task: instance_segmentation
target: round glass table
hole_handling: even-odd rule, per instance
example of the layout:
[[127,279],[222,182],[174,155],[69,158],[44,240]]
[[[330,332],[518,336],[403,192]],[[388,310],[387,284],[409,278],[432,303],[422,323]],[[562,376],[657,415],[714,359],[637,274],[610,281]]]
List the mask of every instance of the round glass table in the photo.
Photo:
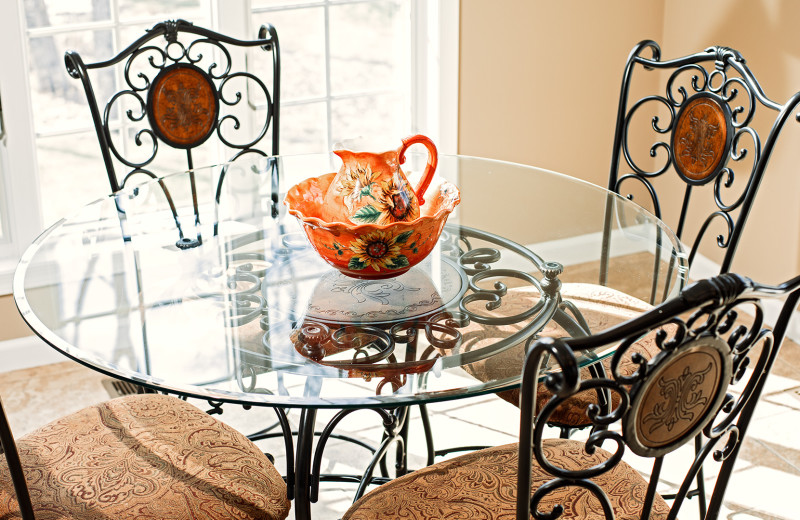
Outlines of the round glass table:
[[[432,254],[400,276],[380,280],[350,278],[328,265],[310,245],[297,220],[287,213],[283,198],[288,189],[304,179],[338,170],[340,160],[331,154],[272,157],[245,156],[233,163],[183,172],[133,185],[87,206],[43,232],[23,255],[14,278],[14,298],[24,319],[41,338],[68,357],[108,375],[165,392],[222,402],[274,407],[281,418],[288,449],[294,450],[295,467],[290,469],[297,518],[306,518],[317,492],[310,467],[317,409],[380,409],[393,436],[402,424],[405,405],[468,397],[518,387],[520,373],[478,378],[470,368],[525,342],[556,321],[569,334],[591,334],[559,291],[567,283],[600,284],[653,304],[678,293],[686,278],[686,254],[672,232],[651,214],[632,202],[586,182],[534,167],[463,156],[440,156],[437,176],[459,187],[462,201],[449,218]],[[296,449],[282,410],[302,408]],[[426,157],[410,154],[404,169],[413,182],[424,168]],[[584,356],[581,362],[592,363],[608,353],[599,352]]]

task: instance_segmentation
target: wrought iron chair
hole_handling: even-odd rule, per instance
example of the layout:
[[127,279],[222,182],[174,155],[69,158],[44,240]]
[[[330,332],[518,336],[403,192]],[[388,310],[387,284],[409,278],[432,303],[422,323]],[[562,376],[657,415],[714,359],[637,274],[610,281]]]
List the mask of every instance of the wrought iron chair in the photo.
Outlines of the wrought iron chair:
[[[800,103],[800,91],[781,104],[769,99],[738,51],[725,47],[714,46],[693,55],[662,61],[660,48],[657,43],[647,40],[635,45],[628,58],[623,75],[611,160],[608,188],[644,206],[660,219],[665,219],[682,241],[689,245],[688,264],[692,265],[700,247],[712,228],[722,227],[714,242],[724,253],[720,266],[720,274],[729,271],[758,190],[778,138]],[[631,93],[641,91],[633,76],[653,81],[658,74],[662,80],[654,93],[638,98]],[[606,232],[603,245],[604,264],[600,266],[600,285],[607,285],[609,257],[613,253],[610,237]],[[656,257],[650,303],[660,301],[658,294],[661,258]],[[763,143],[758,129],[770,126]],[[612,218],[612,203],[607,206],[607,222]],[[675,196],[674,188],[683,189],[683,197]],[[675,259],[671,258],[666,274],[668,278]],[[697,199],[705,199],[707,205],[697,204]],[[696,229],[692,229],[691,222],[698,222]],[[649,50],[651,58],[644,56]]]
[[[729,271],[757,192],[778,138],[800,103],[800,91],[782,105],[768,99],[739,52],[725,47],[713,47],[689,56],[662,61],[660,48],[654,41],[643,41],[636,45],[629,55],[624,72],[618,109],[608,188],[647,207],[659,219],[664,219],[666,204],[671,204],[677,217],[671,224],[678,238],[690,245],[687,262],[690,268],[709,230],[719,222],[724,230],[716,236],[715,242],[724,252],[719,273]],[[568,283],[564,287],[564,292],[579,292],[587,289],[608,300],[611,307],[619,307],[614,300],[621,298],[617,292],[606,287],[613,248],[610,234],[614,202],[610,199],[606,209],[606,224],[602,247],[599,286],[588,284],[581,289]],[[656,252],[649,303],[660,301],[666,293],[659,294],[660,285],[666,291],[677,258],[662,259]],[[634,72],[644,75],[664,72],[661,92],[632,99]],[[763,144],[756,126],[757,106],[764,114],[761,123],[772,123]],[[636,155],[633,136],[654,135],[643,154]],[[658,197],[659,190],[677,185],[683,188],[683,197]],[[693,195],[696,200],[704,198],[712,210],[698,219],[702,206],[691,203]],[[573,419],[565,421],[557,416],[566,436],[569,428],[587,426],[587,423],[575,424]],[[686,223],[694,220],[701,223],[692,240]],[[649,50],[652,58],[642,56]],[[661,264],[667,260],[666,270]]]
[[[688,261],[690,267],[709,229],[719,221],[725,230],[716,237],[716,243],[724,252],[720,273],[729,270],[759,186],[778,138],[800,103],[800,91],[782,105],[767,98],[739,52],[725,47],[713,47],[689,56],[662,61],[659,44],[649,40],[638,43],[630,53],[624,70],[612,154],[608,189],[642,204],[660,219],[670,215],[663,211],[669,201],[676,207],[675,233],[683,242],[689,230],[686,222],[693,220],[702,222],[691,244]],[[613,250],[611,231],[615,215],[616,198],[608,197],[598,283],[564,283],[562,296],[581,305],[585,302],[606,307],[595,311],[589,325],[592,332],[625,319],[633,312],[641,312],[666,296],[677,261],[676,256],[665,260],[656,251],[650,295],[645,301],[606,287]],[[567,404],[551,417],[553,424],[561,427],[565,438],[575,428],[590,426],[584,415],[571,413]],[[632,91],[640,92],[632,82],[636,71],[641,76],[665,72],[656,93],[632,99]],[[757,105],[773,125],[763,143],[755,126]],[[714,208],[707,216],[700,218],[689,211],[703,209],[690,204],[693,194],[696,202],[703,195]],[[659,199],[658,191],[677,184],[683,188],[681,200]],[[497,394],[515,406],[519,401],[519,392],[513,391]],[[655,143],[648,139],[638,155],[635,148],[643,136],[655,135]],[[565,331],[554,331],[553,336],[566,335]],[[647,50],[651,50],[652,58],[643,57]],[[745,175],[737,178],[737,169]],[[623,232],[628,223],[620,223]]]
[[[86,64],[76,51],[65,53],[65,65],[70,76],[81,81],[91,113],[112,192],[117,192],[133,177],[142,175],[155,179],[165,174],[194,167],[197,153],[211,153],[217,163],[216,152],[229,149],[228,162],[247,154],[266,156],[279,154],[280,59],[279,44],[276,29],[268,24],[261,26],[256,40],[238,40],[198,26],[184,20],[159,22],[120,53],[107,60]],[[203,243],[199,231],[196,184],[192,175],[190,191],[196,237],[185,237],[172,195],[162,181],[160,186],[170,205],[180,237],[178,247],[189,248]],[[125,88],[111,95],[104,108],[99,107],[91,76],[102,86],[116,81],[104,75],[124,63],[120,74]],[[246,48],[259,48],[272,53],[272,69],[256,74],[246,52]],[[278,216],[278,169],[272,168],[273,216]],[[163,147],[185,151],[185,162],[173,154],[169,161],[157,160]],[[227,171],[223,170],[217,183],[217,201]],[[271,88],[260,78],[271,74]]]
[[[676,297],[635,318],[589,337],[531,339],[523,370],[519,443],[474,452],[427,467],[387,483],[359,499],[342,518],[349,520],[372,518],[444,518],[455,515],[466,518],[532,518],[566,518],[595,519],[676,518],[704,462],[711,457],[721,463],[707,510],[700,512],[705,520],[718,518],[724,495],[757,402],[777,356],[789,322],[800,297],[800,276],[777,287],[760,285],[738,275],[728,273],[693,284]],[[582,411],[594,428],[586,440],[545,439],[544,426],[559,405],[581,393],[599,390],[619,395],[614,409],[607,413],[591,403]],[[610,376],[583,380],[574,353],[614,346]],[[669,496],[656,491],[663,468],[675,469],[675,463],[686,475]],[[764,326],[763,300],[788,295],[773,329]],[[645,458],[647,478],[623,460],[627,451]],[[736,325],[738,312],[749,310],[755,314],[751,326]],[[537,396],[544,362],[548,362],[544,382],[550,397]],[[702,439],[700,451],[677,450],[697,437]],[[637,367],[633,373],[623,374],[618,369],[626,358]],[[644,341],[654,344],[656,353],[648,358],[639,347]]]
[[[280,51],[276,28],[268,24],[262,25],[255,40],[242,41],[198,26],[184,20],[159,22],[113,58],[86,64],[77,51],[65,52],[65,65],[70,76],[82,82],[112,192],[116,192],[137,179],[157,179],[161,194],[148,192],[148,196],[165,196],[173,217],[177,232],[176,246],[184,250],[202,244],[196,180],[194,174],[189,175],[190,185],[184,189],[171,191],[160,177],[179,170],[195,168],[198,155],[211,154],[218,163],[219,152],[229,161],[253,154],[267,158],[265,173],[271,175],[273,217],[278,217],[278,165],[268,158],[279,153]],[[255,56],[247,53],[247,49],[263,50],[271,61],[271,70],[256,71]],[[221,191],[229,168],[223,167],[216,183],[215,210],[219,207]],[[95,84],[109,97],[104,107],[99,105]],[[180,215],[178,198],[184,201],[191,215]],[[125,210],[118,206],[121,222],[125,217]],[[124,85],[121,89],[113,88],[119,80]],[[218,224],[214,221],[213,234],[218,234]],[[212,411],[220,412],[217,404]],[[115,286],[114,291],[126,290]]]
[[247,518],[285,519],[290,509],[285,483],[266,456],[241,434],[191,405],[176,398],[155,394],[126,396],[89,407],[55,421],[15,441],[0,401],[0,455],[0,460],[0,503],[0,517],[28,520],[54,518],[107,518],[139,520],[187,519],[201,517],[211,519]]

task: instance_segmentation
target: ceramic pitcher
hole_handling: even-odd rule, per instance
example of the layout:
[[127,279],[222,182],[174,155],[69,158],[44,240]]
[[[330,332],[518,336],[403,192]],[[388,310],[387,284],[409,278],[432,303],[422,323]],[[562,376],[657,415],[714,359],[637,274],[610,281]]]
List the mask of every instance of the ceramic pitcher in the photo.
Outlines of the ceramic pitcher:
[[[424,195],[433,177],[438,161],[437,148],[427,136],[415,135],[402,139],[402,144],[398,149],[381,153],[361,152],[346,150],[335,150],[334,153],[342,159],[343,164],[327,191],[322,216],[328,222],[387,225],[397,222],[410,222],[420,217],[420,208],[424,203]],[[416,143],[423,144],[428,150],[428,161],[420,182],[413,190],[400,166],[405,160],[404,154],[408,147]]]

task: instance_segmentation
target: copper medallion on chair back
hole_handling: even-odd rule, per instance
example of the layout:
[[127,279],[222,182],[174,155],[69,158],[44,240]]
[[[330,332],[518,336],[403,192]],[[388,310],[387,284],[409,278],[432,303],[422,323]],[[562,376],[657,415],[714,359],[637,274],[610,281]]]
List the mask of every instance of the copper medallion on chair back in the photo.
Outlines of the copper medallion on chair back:
[[214,130],[219,111],[219,102],[215,86],[209,75],[194,65],[179,63],[163,69],[155,78],[148,95],[148,115],[152,128],[161,139],[171,146],[178,148],[192,148],[201,144],[208,139]]
[[714,178],[726,162],[726,158],[730,152],[733,135],[731,112],[727,103],[715,94],[704,92],[694,96],[681,108],[676,117],[672,140],[673,159],[676,170],[690,184],[704,184]]
[[653,360],[649,369],[650,373],[632,393],[632,406],[623,424],[626,438],[632,451],[643,456],[657,456],[670,452],[692,438],[713,419],[723,400],[731,375],[730,347],[719,337],[703,336],[673,351],[666,351]]

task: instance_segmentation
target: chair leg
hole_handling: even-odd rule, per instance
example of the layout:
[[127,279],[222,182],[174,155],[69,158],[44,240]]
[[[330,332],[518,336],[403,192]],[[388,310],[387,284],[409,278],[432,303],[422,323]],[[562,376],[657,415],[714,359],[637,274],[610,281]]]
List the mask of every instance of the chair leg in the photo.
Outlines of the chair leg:
[[435,460],[435,450],[431,425],[429,416],[426,404],[418,404],[419,408],[425,437],[427,457],[426,466],[429,466],[433,464]]
[[405,406],[400,409],[395,413],[401,421],[400,436],[403,442],[398,442],[396,447],[395,476],[399,477],[408,473],[408,443],[410,415],[410,407]]
[[444,456],[452,453],[474,451],[488,448],[490,446],[480,445],[474,445],[453,447],[439,450],[435,450],[429,416],[426,405],[419,404],[426,441],[427,458],[426,463],[427,466],[434,464],[436,457]]
[[[696,488],[688,490],[685,496],[687,499],[698,498],[699,519],[704,519],[706,516],[708,508],[706,492],[705,493],[704,473],[703,468],[701,465],[695,478],[696,482]],[[695,455],[699,454],[703,447],[703,441],[701,435],[697,435],[695,438]],[[666,500],[672,500],[676,498],[677,494],[673,493],[668,494],[662,494],[662,498]]]
[[[699,511],[701,520],[705,518],[707,511],[707,504],[704,481],[704,471],[701,465],[696,477]],[[702,439],[700,435],[695,436],[695,453],[698,454],[702,449]]]

